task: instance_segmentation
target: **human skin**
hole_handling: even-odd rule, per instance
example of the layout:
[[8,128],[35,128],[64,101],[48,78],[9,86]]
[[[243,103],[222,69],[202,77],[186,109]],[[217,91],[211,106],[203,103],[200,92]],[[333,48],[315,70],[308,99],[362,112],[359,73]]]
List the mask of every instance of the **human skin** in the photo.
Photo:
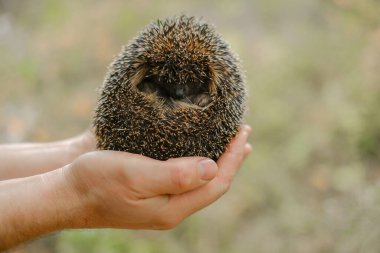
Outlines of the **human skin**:
[[185,157],[159,161],[143,156],[125,152],[109,151],[93,151],[95,147],[93,136],[90,132],[66,141],[47,144],[30,144],[11,146],[0,146],[0,189],[0,250],[5,250],[21,243],[51,232],[72,228],[106,228],[147,229],[169,229],[174,227],[191,214],[209,205],[223,195],[229,188],[236,173],[252,149],[246,141],[251,130],[248,126],[243,126],[238,134],[231,142],[226,151],[216,163],[208,158],[198,157]]
[[44,173],[61,167],[72,162],[76,158],[81,155],[96,149],[94,136],[91,131],[87,131],[84,133],[75,137],[61,141],[46,143],[33,143],[11,144],[6,144],[0,145],[0,180],[31,176]]

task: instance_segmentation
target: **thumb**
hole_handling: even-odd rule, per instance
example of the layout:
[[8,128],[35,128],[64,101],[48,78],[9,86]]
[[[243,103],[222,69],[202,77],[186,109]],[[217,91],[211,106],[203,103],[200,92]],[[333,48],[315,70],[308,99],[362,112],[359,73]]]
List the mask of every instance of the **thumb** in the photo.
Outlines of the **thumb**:
[[153,159],[145,160],[145,162],[149,162],[154,164],[147,164],[134,171],[137,175],[134,176],[144,179],[141,189],[145,197],[149,197],[166,194],[178,194],[192,190],[205,184],[217,175],[218,168],[216,163],[211,159],[199,157],[185,157],[181,158],[176,158],[165,161],[158,161]]

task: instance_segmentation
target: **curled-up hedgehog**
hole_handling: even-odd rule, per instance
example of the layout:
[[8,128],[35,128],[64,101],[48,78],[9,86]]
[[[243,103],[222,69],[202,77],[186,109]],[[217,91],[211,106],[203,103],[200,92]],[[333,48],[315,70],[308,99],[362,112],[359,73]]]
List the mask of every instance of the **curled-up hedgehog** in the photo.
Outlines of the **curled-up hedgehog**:
[[100,90],[100,95],[95,113],[94,124],[97,141],[97,147],[101,149],[123,151],[145,155],[155,159],[166,160],[170,158],[186,156],[202,156],[217,160],[240,127],[245,109],[246,88],[242,72],[237,57],[231,50],[229,46],[210,25],[193,17],[181,16],[151,23],[122,50],[109,67],[104,83]]

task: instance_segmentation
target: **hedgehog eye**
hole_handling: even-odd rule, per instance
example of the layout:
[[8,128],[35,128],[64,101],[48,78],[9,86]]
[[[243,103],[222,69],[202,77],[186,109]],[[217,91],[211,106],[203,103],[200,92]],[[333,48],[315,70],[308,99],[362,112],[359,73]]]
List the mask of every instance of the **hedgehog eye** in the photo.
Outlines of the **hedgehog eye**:
[[162,98],[166,98],[170,96],[169,95],[167,91],[165,89],[155,78],[151,77],[146,77],[137,85],[137,89],[141,92],[147,94],[154,94]]
[[150,78],[145,78],[147,79],[143,79],[143,81],[137,85],[137,87],[140,91],[144,93],[151,94],[157,92],[157,87]]

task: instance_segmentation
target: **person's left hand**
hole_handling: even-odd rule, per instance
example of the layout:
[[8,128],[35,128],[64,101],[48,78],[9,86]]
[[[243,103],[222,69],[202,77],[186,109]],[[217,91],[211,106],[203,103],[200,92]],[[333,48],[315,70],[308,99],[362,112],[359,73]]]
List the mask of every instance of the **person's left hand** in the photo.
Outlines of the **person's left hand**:
[[71,227],[88,228],[108,227],[136,229],[167,229],[175,226],[188,216],[196,211],[205,207],[215,201],[229,189],[234,176],[251,149],[247,141],[250,128],[245,126],[232,141],[225,153],[220,157],[217,163],[209,159],[200,157],[186,157],[170,159],[166,161],[155,160],[148,157],[125,152],[107,151],[101,151],[91,152],[81,156],[63,170],[67,180],[67,185],[72,191],[71,198],[75,197],[80,207],[72,220]]

